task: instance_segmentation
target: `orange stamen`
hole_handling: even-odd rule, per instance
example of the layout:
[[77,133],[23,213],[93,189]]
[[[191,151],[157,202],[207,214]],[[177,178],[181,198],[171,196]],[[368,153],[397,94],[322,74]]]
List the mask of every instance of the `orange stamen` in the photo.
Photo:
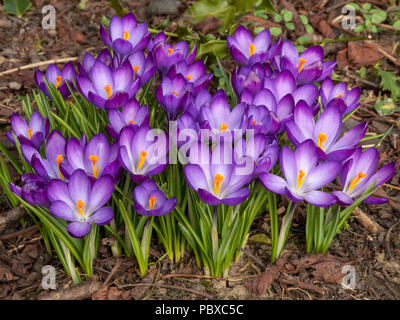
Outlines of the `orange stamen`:
[[350,191],[355,187],[356,187],[358,183],[359,183],[361,179],[367,176],[367,175],[360,171],[353,179],[350,184],[348,188],[349,192]]
[[106,92],[107,96],[107,98],[110,98],[112,94],[111,92],[111,88],[109,84],[107,84],[104,88]]
[[214,179],[214,190],[215,194],[218,194],[222,186],[222,181],[223,183],[224,178],[223,176],[219,174],[215,174]]
[[302,68],[303,70],[303,66],[306,62],[306,59],[304,59],[300,57],[299,59],[300,61],[298,67],[298,72],[301,72]]
[[139,156],[138,166],[138,170],[141,169],[145,161],[147,154],[148,153],[144,150],[143,149]]
[[78,208],[78,212],[80,215],[84,215],[85,207],[85,205],[83,201],[82,200],[78,200],[77,205],[76,203],[77,210]]
[[58,88],[61,83],[62,79],[62,77],[61,76],[57,76],[56,79],[56,86],[55,84],[56,88]]
[[134,67],[133,65],[133,70],[136,72],[138,72],[140,68],[139,66],[135,65]]
[[297,183],[297,187],[300,188],[303,183],[304,183],[306,174],[303,170],[300,169],[298,175]]
[[130,34],[129,36],[129,32],[125,30],[123,38],[126,40],[129,40]]
[[149,206],[150,210],[154,210],[153,209],[155,205],[156,197],[152,196],[154,197],[150,197],[149,202]]
[[223,122],[220,127],[220,131],[223,132],[227,130],[228,128],[228,124],[225,124],[225,122]]
[[32,139],[33,133],[32,135],[32,130],[30,127],[27,131],[29,139]]
[[65,179],[64,178],[60,170],[60,164],[63,160],[63,158],[62,154],[59,154],[56,159],[57,165],[58,163],[58,168],[59,174],[61,179]]
[[252,123],[252,125],[256,125],[256,120],[253,120]]
[[255,51],[255,47],[253,43],[250,43],[249,48],[249,54],[250,56],[254,55]]
[[344,94],[337,94],[336,98],[337,96],[337,98],[340,97],[344,97]]
[[168,48],[168,55],[172,54],[174,50],[172,48]]
[[172,91],[177,97],[179,95],[177,91]]
[[97,166],[97,169],[95,165],[99,158],[95,155],[91,155],[93,156],[89,156],[89,158],[92,162],[92,169],[94,178],[97,178],[98,176],[98,174],[100,166]]
[[189,81],[192,80],[191,74],[190,76],[188,73],[187,78]]
[[325,145],[326,139],[327,141],[327,137],[324,133],[320,132],[318,136],[318,146],[323,150]]
[[135,121],[133,120],[129,120],[129,123],[135,124]]

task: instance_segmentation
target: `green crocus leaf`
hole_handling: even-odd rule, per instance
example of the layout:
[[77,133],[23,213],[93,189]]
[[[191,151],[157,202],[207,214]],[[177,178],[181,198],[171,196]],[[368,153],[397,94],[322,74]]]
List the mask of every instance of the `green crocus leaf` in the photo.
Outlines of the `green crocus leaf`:
[[4,0],[3,3],[3,9],[8,13],[10,13],[19,17],[20,17],[32,7],[32,6],[29,0]]

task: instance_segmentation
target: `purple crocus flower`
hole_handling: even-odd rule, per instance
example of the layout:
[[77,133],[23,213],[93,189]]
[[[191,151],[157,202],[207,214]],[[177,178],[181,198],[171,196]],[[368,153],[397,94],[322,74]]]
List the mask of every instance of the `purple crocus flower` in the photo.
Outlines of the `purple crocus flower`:
[[243,67],[239,69],[238,66],[232,74],[232,78],[231,82],[236,94],[239,98],[243,96],[246,97],[252,97],[263,88],[264,82],[265,77],[271,77],[272,71],[267,65],[266,67],[258,63],[251,67]]
[[[61,71],[55,64],[50,64],[47,69],[45,77],[48,83],[54,85],[65,100],[70,94],[70,92],[66,82],[68,82],[71,88],[74,88],[74,83],[76,76],[74,67],[72,62],[68,62]],[[35,81],[40,90],[45,94],[51,99],[50,91],[49,93],[45,82],[43,73],[38,69],[35,72]]]
[[184,60],[176,64],[171,67],[168,73],[168,77],[173,77],[177,74],[181,74],[185,78],[189,84],[188,88],[189,87],[192,95],[196,97],[200,90],[208,88],[210,82],[213,76],[211,73],[206,74],[206,69],[203,60],[198,60],[189,65]]
[[156,66],[160,74],[163,78],[167,74],[171,66],[180,62],[181,61],[185,61],[188,65],[192,62],[196,55],[197,50],[195,45],[190,53],[188,55],[189,48],[187,42],[179,42],[173,46],[170,45],[160,39],[160,41],[155,44],[152,51]]
[[234,129],[242,129],[247,127],[243,123],[244,113],[247,107],[245,103],[241,103],[236,106],[231,110],[226,98],[225,94],[219,94],[214,96],[212,100],[209,105],[204,105],[201,109],[200,114],[201,124],[201,128],[212,130],[214,134],[224,133],[229,131],[233,132]]
[[51,203],[50,210],[51,214],[57,217],[71,222],[67,228],[68,232],[74,237],[81,238],[88,234],[93,223],[100,225],[106,225],[113,219],[114,215],[112,208],[104,205],[109,201],[114,190],[114,181],[112,177],[108,175],[104,175],[100,178],[92,185],[91,181],[83,170],[77,169],[71,176],[68,183],[60,180],[52,180],[49,184],[47,191],[48,198]]
[[122,129],[119,139],[119,146],[118,158],[120,163],[126,170],[130,172],[133,180],[137,183],[139,183],[144,180],[146,175],[154,175],[159,173],[164,170],[167,165],[168,141],[164,133],[156,136],[155,131],[147,126],[143,126],[136,130],[131,127],[126,127]]
[[233,37],[228,35],[227,40],[227,44],[233,59],[243,66],[251,66],[257,63],[263,63],[275,55],[276,55],[280,47],[280,39],[275,44],[271,46],[271,38],[269,30],[266,29],[259,33],[254,40],[248,30],[242,26],[239,26],[236,30]]
[[21,144],[21,150],[23,155],[25,159],[32,167],[40,177],[46,181],[50,181],[52,179],[64,179],[65,172],[63,172],[61,164],[66,164],[65,153],[65,139],[61,133],[54,129],[50,134],[48,138],[46,143],[45,150],[46,159],[43,159],[37,149],[36,149],[29,145]]
[[273,174],[267,173],[260,175],[260,181],[265,188],[272,192],[280,194],[286,194],[293,202],[298,202],[305,200],[316,206],[325,207],[333,205],[336,201],[336,197],[325,192],[317,190],[323,187],[332,181],[337,175],[341,167],[341,163],[334,161],[328,161],[318,165],[318,158],[314,144],[312,140],[306,140],[293,152],[286,146],[282,147],[280,155],[280,166],[285,179]]
[[[203,89],[198,93],[196,97],[189,95],[187,101],[186,106],[183,108],[193,117],[196,121],[199,117],[200,111],[202,106],[207,104],[208,106],[211,101],[212,101],[213,97],[207,89]],[[222,89],[218,91],[217,91],[214,96],[218,95],[220,94],[225,95],[224,91]]]
[[116,181],[118,179],[120,168],[117,157],[118,151],[118,144],[115,143],[110,146],[106,136],[102,133],[99,133],[91,138],[89,142],[83,141],[79,141],[73,137],[66,142],[65,152],[68,163],[61,163],[61,169],[65,174],[68,179],[78,168],[84,170],[93,183],[103,175],[111,175]]
[[[217,145],[212,153],[207,145],[200,143],[190,150],[189,163],[185,166],[184,171],[186,180],[189,185],[199,196],[201,200],[207,204],[212,205],[224,204],[229,205],[238,205],[249,197],[249,189],[247,185],[251,180],[253,175],[254,165],[250,170],[243,167],[235,161],[235,154],[233,150],[224,152],[224,144]],[[229,155],[231,159],[226,159],[224,155]]]
[[200,128],[198,123],[188,112],[184,112],[177,120],[175,130],[173,136],[173,141],[176,146],[180,149],[185,144],[185,152],[189,149],[192,144],[197,142],[199,137]]
[[156,70],[154,59],[151,53],[148,53],[147,58],[143,52],[143,51],[139,51],[129,56],[128,60],[134,72],[134,77],[140,79],[140,86],[145,85],[153,76]]
[[153,180],[148,178],[135,188],[133,192],[134,203],[134,207],[137,212],[142,215],[149,216],[161,216],[166,214],[170,212],[175,208],[176,204],[176,198],[174,197],[167,200],[164,194]]
[[162,42],[162,43],[166,43],[167,38],[164,32],[161,31],[155,35],[154,39],[150,39],[150,40],[147,46],[147,50],[148,52],[152,52],[154,47],[159,43]]
[[294,120],[286,122],[286,131],[290,139],[296,146],[308,139],[314,140],[320,159],[328,159],[342,161],[349,157],[353,152],[355,147],[364,136],[368,126],[367,122],[361,123],[346,133],[338,140],[342,127],[342,115],[338,107],[334,106],[328,108],[321,114],[315,123],[314,117],[310,109],[304,101],[300,101],[296,106],[294,113]]
[[110,37],[108,34],[103,24],[100,28],[100,34],[105,44],[115,52],[118,57],[119,62],[121,65],[128,56],[138,51],[145,49],[151,38],[151,34],[148,30],[148,25],[145,23],[138,25],[135,16],[131,13],[130,13],[121,18],[115,16],[111,19],[109,27]]
[[279,128],[272,119],[271,113],[269,109],[262,105],[258,106],[250,105],[246,110],[244,116],[244,122],[247,123],[247,129],[254,129],[254,134],[273,134],[277,132]]
[[42,206],[49,207],[50,203],[47,197],[47,193],[48,181],[37,175],[31,174],[22,174],[21,179],[24,185],[22,188],[17,186],[10,182],[9,185],[10,191],[25,201],[34,206]]
[[90,72],[90,78],[82,75],[77,77],[77,85],[78,89],[86,99],[96,106],[102,109],[116,109],[126,104],[128,100],[132,98],[136,93],[140,84],[140,79],[133,80],[133,70],[131,66],[128,62],[114,70],[109,66],[98,60],[97,59]]
[[292,74],[288,71],[283,71],[277,75],[275,79],[265,78],[264,85],[265,89],[260,90],[254,97],[241,95],[241,100],[249,104],[258,106],[262,105],[267,107],[271,112],[273,127],[274,129],[277,125],[279,128],[278,132],[283,132],[285,122],[292,119],[293,115],[294,107],[299,101],[303,100],[307,103],[314,113],[318,111],[319,105],[314,103],[318,96],[318,88],[314,85],[304,85],[297,88],[295,80]]
[[157,100],[166,113],[169,120],[174,120],[181,111],[183,111],[183,108],[188,98],[189,92],[186,80],[180,73],[171,78],[167,76],[162,80],[161,84],[157,87],[156,92],[156,96]]
[[335,61],[324,62],[324,52],[322,46],[314,46],[307,49],[300,55],[294,45],[289,41],[287,40],[283,42],[280,58],[275,59],[275,66],[279,71],[289,70],[294,76],[298,85],[299,84],[312,83],[321,81],[330,76],[333,70],[336,65]]
[[[21,118],[17,113],[13,113],[11,117],[11,128],[20,143],[31,146],[39,150],[41,147],[49,132],[49,121],[45,116],[44,120],[38,110],[35,110],[32,115],[29,122],[29,127],[25,119]],[[11,142],[15,144],[14,137],[11,132],[6,132],[7,137]]]
[[[254,178],[257,178],[260,174],[269,172],[274,166],[278,158],[279,152],[279,144],[277,138],[274,136],[267,136],[263,134],[256,134],[252,143],[248,142],[244,139],[242,139],[242,145],[236,143],[235,150],[240,157],[245,155],[253,158],[255,167],[254,174]],[[242,147],[242,153],[239,153],[239,147]]]
[[345,115],[349,113],[355,109],[359,106],[359,100],[361,91],[359,87],[353,88],[352,90],[348,90],[346,84],[342,82],[334,86],[332,81],[330,78],[326,78],[321,85],[320,92],[322,104],[324,108],[326,108],[332,105],[338,105],[342,114]]
[[107,125],[106,128],[111,137],[118,139],[119,134],[122,129],[127,126],[132,126],[137,128],[143,125],[149,125],[149,111],[147,105],[141,107],[136,99],[132,99],[123,107],[122,112],[117,109],[110,110],[108,114],[110,125]]
[[[350,158],[344,164],[340,173],[340,179],[342,187],[342,191],[334,191],[333,193],[337,198],[340,205],[345,206],[351,205],[355,199],[361,196],[366,190],[370,186],[375,183],[374,188],[376,188],[388,181],[393,175],[396,169],[395,162],[388,163],[376,172],[378,164],[379,154],[376,148],[372,148],[368,149],[363,152],[361,147],[358,147]],[[387,199],[369,196],[364,201],[365,203],[376,204],[381,204],[387,202]]]
[[82,65],[79,61],[78,64],[78,68],[79,74],[88,77],[86,78],[90,78],[91,72],[92,69],[96,62],[97,61],[99,61],[107,65],[112,65],[113,58],[112,57],[110,51],[106,48],[101,51],[95,59],[91,54],[87,53],[86,52],[83,59],[83,63]]

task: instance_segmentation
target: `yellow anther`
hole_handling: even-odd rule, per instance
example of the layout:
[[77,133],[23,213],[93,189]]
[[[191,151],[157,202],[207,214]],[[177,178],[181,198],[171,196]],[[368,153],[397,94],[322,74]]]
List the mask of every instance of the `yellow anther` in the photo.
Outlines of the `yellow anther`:
[[224,177],[220,174],[215,174],[214,179],[214,190],[215,194],[218,194],[222,186],[222,181],[223,183]]
[[172,91],[177,97],[179,95],[177,91]]
[[83,201],[82,200],[78,200],[76,206],[78,210],[78,212],[80,215],[84,215],[85,209],[85,205]]
[[63,158],[62,154],[58,154],[60,155],[57,155],[56,161],[58,165],[58,169],[59,173],[61,179],[65,179],[64,178],[62,174],[60,169],[60,165],[63,160]]
[[249,54],[250,56],[254,55],[255,51],[255,47],[253,43],[250,43],[249,48]]
[[356,187],[358,183],[359,183],[361,179],[367,176],[367,175],[360,171],[353,179],[350,184],[348,188],[349,192],[350,191],[355,187]]
[[337,94],[336,98],[340,97],[344,97],[344,94]]
[[109,84],[107,84],[104,88],[106,92],[107,96],[107,98],[110,98],[112,94],[111,92],[111,88]]
[[154,210],[153,209],[155,205],[156,197],[152,196],[154,197],[150,197],[149,200],[149,206],[150,210]]
[[327,137],[324,133],[320,132],[318,136],[318,146],[323,150],[325,145],[326,139],[327,141]]
[[298,67],[298,72],[301,72],[302,68],[303,70],[303,66],[306,62],[306,59],[304,59],[300,57],[299,59],[300,61]]
[[298,175],[297,183],[297,187],[300,188],[302,184],[303,184],[305,180],[306,174],[303,170],[300,169]]
[[96,163],[98,160],[99,159],[98,156],[94,155],[90,156],[89,157],[89,158],[92,162],[92,169],[94,178],[97,178],[98,176],[98,174],[100,166],[97,166],[97,169],[96,167]]
[[32,135],[32,130],[30,127],[27,131],[29,139],[32,139],[33,133]]
[[129,40],[130,35],[129,32],[125,30],[123,38],[126,40]]
[[224,122],[223,121],[220,127],[220,131],[223,132],[227,130],[228,128],[228,124],[224,124],[226,123]]
[[56,84],[55,85],[57,89],[60,85],[62,80],[62,77],[61,76],[57,76],[56,79]]
[[147,154],[148,153],[144,150],[142,150],[139,156],[138,167],[138,169],[139,171],[142,167],[145,161]]
[[189,81],[192,80],[191,74],[190,76],[188,73],[187,78]]

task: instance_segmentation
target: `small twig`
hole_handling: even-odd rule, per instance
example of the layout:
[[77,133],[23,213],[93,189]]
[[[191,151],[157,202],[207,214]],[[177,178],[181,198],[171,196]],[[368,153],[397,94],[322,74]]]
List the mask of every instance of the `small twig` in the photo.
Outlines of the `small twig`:
[[396,190],[400,191],[400,187],[395,186],[390,184],[384,183],[383,186],[386,186]]
[[186,274],[182,274],[179,273],[175,274],[171,274],[163,275],[162,277],[163,281],[165,279],[177,277],[188,278],[206,279],[215,280],[226,281],[233,282],[237,282],[245,280],[250,278],[254,278],[260,276],[258,275],[250,275],[242,277],[234,278],[224,278],[218,277],[220,278],[209,276],[202,275]]
[[9,74],[17,72],[23,70],[36,68],[47,65],[51,64],[62,63],[71,61],[75,61],[79,59],[78,57],[69,57],[65,58],[53,59],[26,65],[20,67],[14,68],[4,71],[0,73],[0,77]]
[[295,41],[296,44],[307,45],[314,45],[321,44],[321,45],[333,43],[349,42],[358,41],[369,39],[370,38],[363,36],[359,36],[361,37],[354,37],[342,38],[332,39],[328,38],[323,40],[319,40],[301,41]]
[[386,255],[386,259],[389,260],[391,257],[390,237],[390,234],[395,227],[400,223],[400,220],[398,220],[390,227],[386,235],[385,240]]
[[38,230],[36,225],[34,225],[29,227],[18,231],[3,235],[0,236],[0,240],[6,240],[10,239],[27,234],[29,234],[34,231],[35,232]]
[[116,263],[107,277],[103,285],[103,287],[106,287],[113,276],[118,270],[121,265],[121,261],[118,257]]
[[255,256],[252,253],[245,249],[238,246],[237,249],[241,251],[244,254],[250,258],[259,266],[264,270],[266,266],[265,265],[262,261],[261,261]]
[[379,47],[377,47],[377,50],[387,58],[394,64],[397,66],[400,66],[400,64],[398,60],[394,57],[381,48]]
[[68,289],[59,289],[61,290],[50,294],[39,297],[39,300],[79,300],[88,299],[100,289],[102,285],[101,282],[92,280],[94,281],[87,281],[75,286]]
[[119,289],[135,287],[140,286],[146,286],[163,288],[170,289],[180,290],[188,292],[205,297],[206,298],[212,300],[214,299],[214,296],[204,293],[188,288],[181,287],[169,285],[157,284],[150,284],[152,283],[146,284],[142,283],[139,283],[135,284],[129,284],[117,286],[118,288]]
[[9,223],[16,221],[23,217],[25,215],[25,211],[24,210],[21,206],[18,206],[4,213],[3,212],[3,216],[0,216],[0,232],[4,231],[4,230]]

